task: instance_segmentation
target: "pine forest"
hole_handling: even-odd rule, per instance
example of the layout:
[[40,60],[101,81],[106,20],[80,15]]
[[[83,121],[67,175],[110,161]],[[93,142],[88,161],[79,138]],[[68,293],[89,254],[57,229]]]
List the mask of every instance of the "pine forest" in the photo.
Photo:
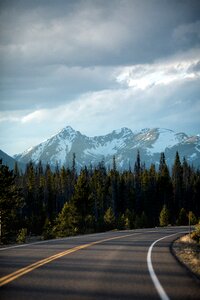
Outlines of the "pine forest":
[[80,234],[98,232],[117,229],[121,230],[173,225],[188,225],[188,214],[190,214],[191,225],[197,223],[200,216],[200,171],[187,163],[185,159],[181,162],[177,151],[173,166],[169,169],[166,163],[164,152],[160,156],[160,162],[158,166],[152,165],[147,169],[143,163],[138,152],[135,165],[124,171],[118,171],[115,156],[110,170],[106,168],[103,161],[97,166],[84,167],[78,173],[76,167],[76,159],[74,154],[71,168],[65,167],[52,169],[49,165],[43,166],[41,162],[36,166],[31,162],[27,165],[24,174],[20,171],[16,162],[14,170],[11,170],[0,162],[0,233],[1,243],[18,242],[24,242],[26,236],[40,236],[44,239],[63,237]]

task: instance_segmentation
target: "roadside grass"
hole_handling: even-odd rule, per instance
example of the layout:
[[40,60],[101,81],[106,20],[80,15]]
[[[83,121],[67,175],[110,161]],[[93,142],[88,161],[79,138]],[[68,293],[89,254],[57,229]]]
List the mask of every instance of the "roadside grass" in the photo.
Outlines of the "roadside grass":
[[200,279],[200,243],[199,243],[191,238],[189,234],[188,234],[184,236],[175,241],[173,245],[173,249],[175,253],[175,254],[181,262],[185,265]]

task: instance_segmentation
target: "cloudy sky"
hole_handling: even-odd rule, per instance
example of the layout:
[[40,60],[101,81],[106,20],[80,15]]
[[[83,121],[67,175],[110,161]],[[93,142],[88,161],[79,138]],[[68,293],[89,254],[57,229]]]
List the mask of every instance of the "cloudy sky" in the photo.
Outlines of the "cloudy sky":
[[51,136],[64,127],[69,125],[87,135],[91,136],[103,134],[122,127],[128,127],[134,130],[150,127],[163,127],[192,134],[200,133],[200,0],[81,0],[32,1],[26,0],[0,0],[0,149],[11,155],[21,152]]

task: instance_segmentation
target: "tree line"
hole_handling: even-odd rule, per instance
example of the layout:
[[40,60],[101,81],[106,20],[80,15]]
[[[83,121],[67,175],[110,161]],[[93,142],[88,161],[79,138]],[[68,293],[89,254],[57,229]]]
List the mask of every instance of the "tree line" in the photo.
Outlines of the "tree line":
[[66,167],[51,169],[50,165],[43,166],[41,162],[36,165],[29,161],[23,174],[16,163],[13,171],[0,162],[0,230],[1,244],[20,237],[24,233],[30,235],[41,235],[44,239],[58,237],[116,229],[130,229],[170,225],[187,225],[189,211],[191,223],[196,223],[200,214],[200,171],[189,165],[185,158],[182,163],[177,151],[172,169],[167,166],[164,153],[161,153],[158,169],[153,163],[148,170],[141,161],[139,151],[133,169],[118,171],[115,157],[114,155],[112,168],[108,171],[103,161],[96,166],[84,167],[77,173],[75,155],[73,157],[72,168]]

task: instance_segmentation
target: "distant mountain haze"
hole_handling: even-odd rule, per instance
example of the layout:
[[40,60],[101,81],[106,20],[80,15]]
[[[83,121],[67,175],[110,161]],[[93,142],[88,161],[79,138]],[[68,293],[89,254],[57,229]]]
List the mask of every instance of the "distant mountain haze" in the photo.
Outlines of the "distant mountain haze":
[[[16,160],[1,150],[0,151],[0,160],[2,160],[2,163],[7,166],[8,166],[10,170],[13,170],[15,165]],[[19,169],[23,171],[25,169],[25,165],[23,163],[19,163],[18,161],[18,165]]]
[[152,163],[159,164],[160,156],[161,151],[165,153],[166,161],[169,166],[173,165],[176,151],[178,151],[181,159],[186,158],[189,163],[197,167],[200,167],[200,135],[190,136],[184,133],[176,133],[173,131],[168,129],[158,128],[149,129],[149,128],[134,132],[128,128],[122,128],[102,136],[89,137],[80,133],[69,126],[67,126],[57,133],[45,141],[31,148],[20,154],[15,155],[14,157],[18,162],[26,164],[31,160],[36,164],[40,161],[44,164],[48,163],[54,168],[57,164],[60,168],[62,166],[71,167],[72,164],[73,152],[76,156],[76,163],[78,170],[82,167],[92,165],[94,166],[103,160],[107,167],[112,167],[113,156],[115,156],[118,169],[122,169],[133,168],[138,150],[140,151],[141,160],[148,168]]

